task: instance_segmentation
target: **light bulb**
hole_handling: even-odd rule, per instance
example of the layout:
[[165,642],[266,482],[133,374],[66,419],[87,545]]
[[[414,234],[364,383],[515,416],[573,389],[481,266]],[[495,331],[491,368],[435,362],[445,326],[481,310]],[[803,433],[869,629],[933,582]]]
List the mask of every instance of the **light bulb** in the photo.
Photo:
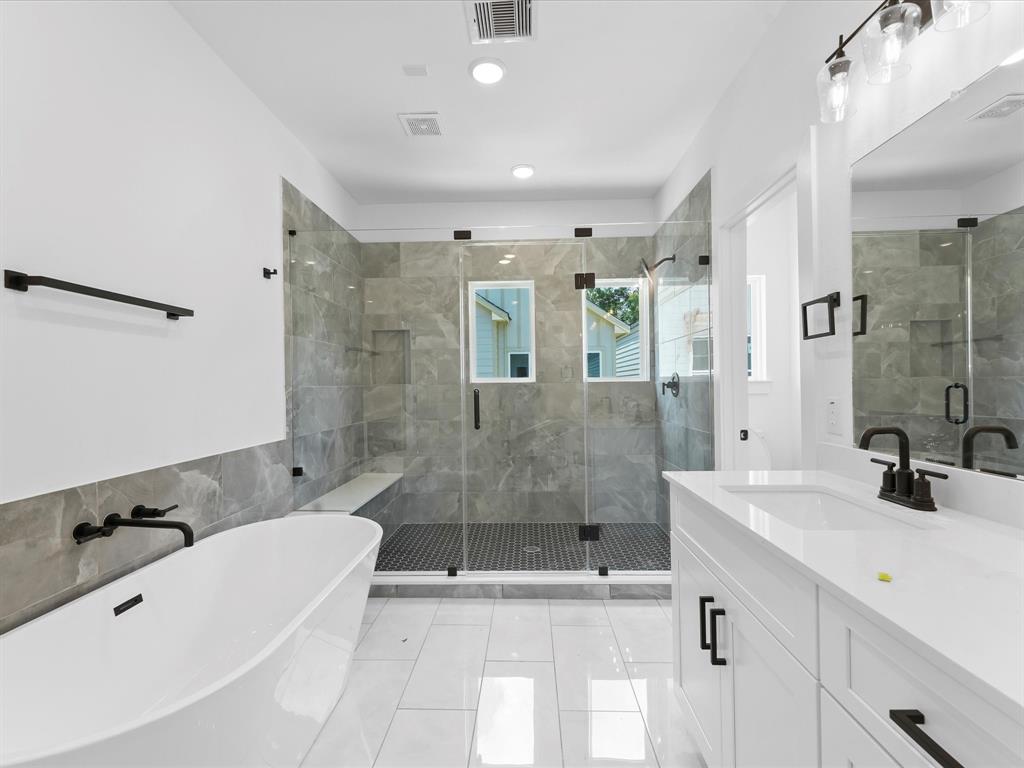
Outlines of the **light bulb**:
[[909,72],[910,66],[902,62],[903,55],[907,47],[918,35],[920,29],[921,11],[915,3],[903,2],[880,9],[866,24],[861,39],[863,57],[867,71],[867,79],[870,84],[888,84]]
[[841,52],[839,57],[826,64],[819,73],[817,77],[817,83],[821,121],[825,123],[834,123],[842,121],[853,112],[849,106],[850,86],[850,78],[853,62]]

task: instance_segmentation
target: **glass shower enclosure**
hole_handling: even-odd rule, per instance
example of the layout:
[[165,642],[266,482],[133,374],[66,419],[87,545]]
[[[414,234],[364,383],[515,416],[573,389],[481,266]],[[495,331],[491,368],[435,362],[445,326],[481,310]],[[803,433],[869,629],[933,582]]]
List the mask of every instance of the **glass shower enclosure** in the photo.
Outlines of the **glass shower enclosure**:
[[353,513],[377,519],[385,533],[376,569],[394,573],[648,571],[669,571],[667,492],[661,470],[712,468],[710,301],[707,221],[661,225],[661,236],[551,240],[453,241],[450,230],[417,234],[404,242],[393,241],[394,232],[299,231],[286,238],[290,425],[295,453],[297,508],[349,483],[399,478]]

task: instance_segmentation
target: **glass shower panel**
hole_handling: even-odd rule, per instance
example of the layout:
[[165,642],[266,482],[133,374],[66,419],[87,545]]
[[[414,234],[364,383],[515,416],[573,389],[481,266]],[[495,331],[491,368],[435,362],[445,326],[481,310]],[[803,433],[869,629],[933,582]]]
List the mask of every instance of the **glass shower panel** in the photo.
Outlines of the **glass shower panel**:
[[652,372],[652,324],[651,283],[642,265],[654,263],[654,237],[599,238],[585,240],[585,271],[595,275],[595,286],[583,293],[583,332],[586,367],[588,511],[591,523],[600,525],[599,539],[590,545],[591,569],[607,567],[614,572],[670,569],[668,535],[657,519],[658,458],[656,452],[657,416],[656,392]]
[[[869,426],[895,426],[904,429],[910,437],[914,457],[946,463],[959,463],[960,441],[968,422],[972,389],[971,375],[970,292],[971,235],[965,230],[921,228],[854,232],[853,241],[853,287],[855,316],[866,303],[866,327],[860,328],[859,316],[853,348],[854,430],[858,436]],[[895,451],[895,446],[879,444],[878,450]]]
[[583,247],[576,242],[530,242],[465,245],[462,249],[461,302],[467,347],[464,363],[465,499],[467,568],[471,571],[563,571],[588,569],[588,545],[580,540],[580,526],[587,523],[581,295],[574,287],[574,274],[583,271]]

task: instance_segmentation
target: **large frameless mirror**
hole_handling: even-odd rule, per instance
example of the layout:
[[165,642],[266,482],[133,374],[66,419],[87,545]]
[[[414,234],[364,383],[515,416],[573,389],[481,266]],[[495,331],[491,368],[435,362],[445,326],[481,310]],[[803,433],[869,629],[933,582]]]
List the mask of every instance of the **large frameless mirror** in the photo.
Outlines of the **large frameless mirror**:
[[[1024,471],[1024,387],[1024,64],[997,68],[856,163],[853,169],[853,413],[856,436],[869,426],[897,426],[907,431],[915,458],[1020,478]],[[895,450],[880,439],[873,449]]]

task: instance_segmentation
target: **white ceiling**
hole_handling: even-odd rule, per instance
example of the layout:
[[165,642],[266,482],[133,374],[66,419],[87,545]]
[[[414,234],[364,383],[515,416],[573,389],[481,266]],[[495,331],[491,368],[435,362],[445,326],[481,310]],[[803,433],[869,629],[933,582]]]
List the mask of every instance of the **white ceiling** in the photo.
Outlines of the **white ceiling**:
[[962,190],[1024,161],[1024,108],[1005,118],[970,120],[972,116],[1009,94],[1024,94],[1024,62],[1013,66],[995,69],[857,162],[853,169],[853,189],[859,192],[913,190]]
[[[294,132],[360,203],[647,198],[656,193],[783,3],[772,0],[535,0],[535,40],[517,43],[470,45],[462,2],[455,0],[392,0],[335,2],[222,0],[177,2],[174,6],[260,99]],[[408,111],[439,111],[444,137],[406,137],[395,114]],[[477,57],[498,57],[507,64],[507,76],[497,86],[481,87],[468,76],[468,65]],[[508,170],[516,163],[531,163],[538,169],[532,181],[517,181]],[[426,64],[428,78],[405,77],[403,64]]]

